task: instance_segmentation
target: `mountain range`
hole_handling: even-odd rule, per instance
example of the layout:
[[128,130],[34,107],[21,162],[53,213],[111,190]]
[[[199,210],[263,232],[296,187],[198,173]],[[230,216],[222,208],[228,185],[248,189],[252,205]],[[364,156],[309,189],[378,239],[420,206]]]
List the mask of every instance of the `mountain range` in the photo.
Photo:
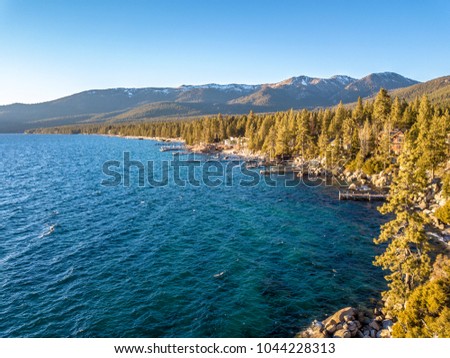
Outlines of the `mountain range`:
[[[22,132],[27,129],[74,124],[152,120],[164,118],[174,118],[222,113],[233,114],[248,113],[251,109],[255,112],[270,112],[290,109],[313,108],[333,106],[340,102],[349,103],[356,101],[358,97],[370,97],[377,93],[381,87],[390,90],[406,89],[426,85],[413,80],[391,72],[371,74],[360,79],[339,75],[327,79],[304,76],[295,77],[276,83],[255,85],[237,84],[221,85],[217,84],[195,85],[185,85],[175,88],[121,88],[98,90],[89,90],[51,101],[35,104],[15,104],[0,106],[0,132]],[[440,88],[446,88],[446,78]]]

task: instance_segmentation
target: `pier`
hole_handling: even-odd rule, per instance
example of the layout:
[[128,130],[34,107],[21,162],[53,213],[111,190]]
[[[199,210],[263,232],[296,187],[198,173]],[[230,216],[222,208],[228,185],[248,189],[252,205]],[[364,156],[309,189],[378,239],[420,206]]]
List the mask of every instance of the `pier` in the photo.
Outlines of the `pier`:
[[346,191],[339,191],[339,200],[351,200],[372,201],[382,201],[386,200],[388,195],[386,194],[376,193],[364,192],[366,193],[361,193]]

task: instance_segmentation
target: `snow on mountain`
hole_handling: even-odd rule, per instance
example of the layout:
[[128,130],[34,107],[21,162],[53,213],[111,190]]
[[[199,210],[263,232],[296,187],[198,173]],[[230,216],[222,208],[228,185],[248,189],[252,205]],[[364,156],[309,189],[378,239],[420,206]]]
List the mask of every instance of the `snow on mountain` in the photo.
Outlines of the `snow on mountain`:
[[357,80],[353,78],[345,75],[336,75],[334,76],[333,76],[329,79],[333,79],[339,81],[341,84],[346,85],[347,85],[352,82],[353,82]]
[[197,85],[183,85],[177,88],[186,91],[193,89],[212,89],[228,91],[238,91],[236,92],[249,91],[254,90],[260,87],[260,85],[256,85],[236,84],[223,84],[209,83],[211,84]]
[[301,87],[305,87],[311,85],[315,85],[322,84],[320,85],[329,84],[337,84],[343,86],[347,85],[357,80],[348,76],[341,75],[337,75],[329,78],[312,78],[307,76],[303,76],[293,77],[283,81],[276,83],[268,85],[269,87],[274,88],[278,88],[288,86]]
[[297,87],[302,86],[308,86],[314,79],[307,76],[299,76],[297,77],[292,77],[286,80],[272,84],[269,84],[268,87],[274,88],[278,88],[288,86],[293,86]]
[[[220,113],[247,113],[251,110],[258,112],[276,111],[290,109],[312,108],[332,106],[340,102],[347,103],[356,101],[360,97],[374,96],[382,87],[389,90],[407,87],[418,83],[393,72],[374,73],[359,79],[343,75],[336,75],[329,78],[321,78],[305,76],[292,77],[281,82],[257,85],[239,84],[221,84],[213,83],[197,85],[184,85],[176,88],[166,87],[92,89],[48,102],[27,105],[19,104],[0,106],[0,131],[21,131],[38,126],[50,126],[66,124],[75,124],[79,121],[106,119],[118,113],[122,116],[120,120],[133,120],[137,118],[149,118],[172,115],[180,116],[187,115],[198,115]],[[131,111],[132,116],[123,118],[125,111]]]

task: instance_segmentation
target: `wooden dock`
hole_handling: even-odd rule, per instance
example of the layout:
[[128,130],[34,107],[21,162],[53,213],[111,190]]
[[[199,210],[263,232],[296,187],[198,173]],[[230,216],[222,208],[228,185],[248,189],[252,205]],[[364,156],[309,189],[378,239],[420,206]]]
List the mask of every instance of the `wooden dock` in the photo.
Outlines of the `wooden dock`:
[[373,201],[383,201],[387,199],[387,194],[370,193],[370,192],[361,193],[346,191],[339,191],[339,200],[352,200]]

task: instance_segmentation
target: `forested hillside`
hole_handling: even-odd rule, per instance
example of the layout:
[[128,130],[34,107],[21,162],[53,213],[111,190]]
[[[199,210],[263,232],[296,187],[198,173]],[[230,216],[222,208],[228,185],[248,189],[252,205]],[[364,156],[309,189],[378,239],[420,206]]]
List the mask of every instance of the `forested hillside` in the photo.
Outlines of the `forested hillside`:
[[408,101],[411,101],[418,97],[422,97],[423,95],[427,95],[431,103],[435,104],[444,105],[450,105],[450,76],[445,76],[427,82],[414,85],[407,88],[401,89],[397,89],[390,92],[390,95],[394,97],[397,96]]
[[398,130],[406,132],[417,122],[422,107],[429,107],[431,128],[437,131],[448,125],[448,109],[438,106],[433,106],[427,98],[417,99],[409,103],[398,98],[392,99],[383,88],[374,101],[365,101],[359,100],[353,109],[345,108],[342,103],[335,109],[322,109],[315,111],[306,110],[281,112],[266,114],[255,114],[251,112],[246,115],[218,115],[198,120],[172,121],[80,126],[70,126],[37,130],[37,132],[78,133],[92,133],[174,138],[182,138],[189,144],[220,142],[231,137],[244,137],[248,139],[248,148],[256,152],[260,151],[273,158],[280,155],[289,156],[301,155],[305,160],[332,154],[335,160],[346,160],[348,166],[355,169],[362,168],[369,172],[376,172],[390,165],[394,156],[390,144],[390,137],[393,131]]

